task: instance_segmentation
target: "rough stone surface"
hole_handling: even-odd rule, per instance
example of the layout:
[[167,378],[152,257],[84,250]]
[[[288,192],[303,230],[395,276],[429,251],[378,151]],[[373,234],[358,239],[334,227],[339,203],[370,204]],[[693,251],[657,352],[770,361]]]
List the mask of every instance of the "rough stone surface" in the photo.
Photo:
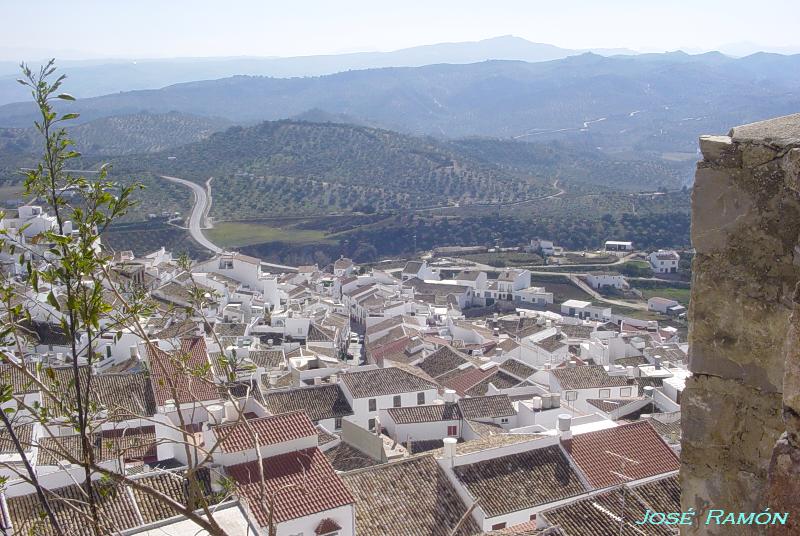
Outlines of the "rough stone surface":
[[741,161],[741,154],[736,151],[736,147],[729,136],[700,136],[700,149],[705,159],[717,165],[728,167],[734,167],[739,165]]
[[[795,313],[795,290],[800,280],[800,181],[800,114],[734,128],[728,137],[702,137],[701,144],[704,160],[699,163],[693,195],[692,241],[696,249],[689,320],[690,367],[694,375],[688,382],[682,398],[682,509],[694,508],[703,521],[708,508],[723,509],[727,512],[762,512],[767,506],[778,512],[792,507],[795,516],[800,518],[800,328],[800,312]],[[697,524],[682,528],[683,534],[767,534],[766,527]],[[775,534],[799,534],[796,530]]]
[[772,512],[789,513],[787,525],[770,526],[766,534],[773,535],[790,536],[800,534],[800,494],[798,494],[798,481],[800,481],[800,450],[790,445],[785,436],[776,443],[769,469],[769,477],[768,488],[764,502],[770,506]]
[[786,146],[794,144],[800,145],[800,113],[786,116],[740,126],[733,128],[729,135],[735,142],[743,143],[752,142],[759,144],[762,143],[769,143],[781,146]]

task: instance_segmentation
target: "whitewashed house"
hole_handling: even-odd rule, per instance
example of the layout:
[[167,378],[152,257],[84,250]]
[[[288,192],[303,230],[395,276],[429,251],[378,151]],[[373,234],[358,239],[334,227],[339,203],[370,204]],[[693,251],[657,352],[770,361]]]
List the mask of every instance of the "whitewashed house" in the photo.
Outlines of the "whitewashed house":
[[679,254],[673,250],[659,250],[651,253],[648,257],[652,270],[656,273],[673,273],[677,272],[680,258]]

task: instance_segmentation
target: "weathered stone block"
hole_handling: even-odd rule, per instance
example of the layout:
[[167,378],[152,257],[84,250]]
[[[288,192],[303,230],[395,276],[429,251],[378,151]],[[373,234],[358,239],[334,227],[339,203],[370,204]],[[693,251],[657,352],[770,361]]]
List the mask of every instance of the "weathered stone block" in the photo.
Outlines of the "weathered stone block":
[[742,154],[742,166],[746,168],[754,168],[765,164],[777,158],[779,154],[778,148],[769,145],[761,144],[740,144],[739,146]]
[[700,149],[706,162],[710,163],[716,166],[727,167],[741,167],[741,155],[736,149],[736,147],[729,136],[700,136]]
[[712,168],[702,168],[697,170],[692,197],[692,205],[704,208],[693,212],[691,231],[693,245],[698,253],[710,253],[721,250],[727,247],[729,237],[739,226],[752,224],[751,211],[754,205],[752,199],[735,182],[729,171]]

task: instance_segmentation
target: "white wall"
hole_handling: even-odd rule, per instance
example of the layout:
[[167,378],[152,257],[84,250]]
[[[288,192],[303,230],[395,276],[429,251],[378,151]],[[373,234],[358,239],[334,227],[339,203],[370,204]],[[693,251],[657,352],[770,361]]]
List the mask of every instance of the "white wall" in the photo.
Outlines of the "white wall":
[[[321,521],[327,518],[333,519],[341,528],[337,536],[355,536],[355,513],[353,505],[348,505],[341,507],[316,513],[311,515],[283,522],[278,524],[276,532],[277,536],[313,536],[317,527]],[[264,527],[263,534],[268,534],[268,530]]]

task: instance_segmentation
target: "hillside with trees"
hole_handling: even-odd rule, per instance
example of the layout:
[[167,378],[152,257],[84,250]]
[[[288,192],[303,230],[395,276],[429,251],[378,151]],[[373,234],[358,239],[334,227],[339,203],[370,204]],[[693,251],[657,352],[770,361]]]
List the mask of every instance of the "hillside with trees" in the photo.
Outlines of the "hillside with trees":
[[316,215],[334,212],[359,212],[366,213],[445,206],[510,203],[548,195],[555,191],[547,180],[534,175],[501,168],[466,155],[456,147],[428,138],[413,137],[385,130],[344,124],[281,121],[263,123],[249,127],[235,127],[212,135],[209,139],[164,152],[115,160],[115,172],[133,174],[148,171],[177,176],[200,182],[214,176],[213,216],[235,219],[303,213]]

